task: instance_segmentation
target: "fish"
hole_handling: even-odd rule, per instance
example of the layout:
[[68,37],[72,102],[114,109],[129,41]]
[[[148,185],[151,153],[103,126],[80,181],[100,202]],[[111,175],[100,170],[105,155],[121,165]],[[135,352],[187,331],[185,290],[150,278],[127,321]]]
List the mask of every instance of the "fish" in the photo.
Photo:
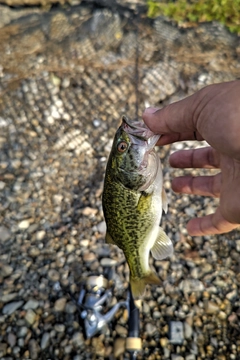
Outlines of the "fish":
[[106,222],[106,243],[116,245],[123,251],[130,270],[130,282],[133,299],[142,298],[147,284],[161,285],[161,282],[155,271],[150,268],[149,263],[149,256],[150,252],[155,259],[161,260],[167,257],[171,257],[173,253],[173,245],[171,241],[160,225],[162,215],[162,211],[167,212],[168,206],[167,196],[163,187],[163,174],[160,159],[155,150],[155,146],[161,135],[153,133],[142,121],[138,120],[133,121],[129,119],[124,115],[122,118],[122,122],[115,135],[106,168],[103,190],[102,201],[104,217]]

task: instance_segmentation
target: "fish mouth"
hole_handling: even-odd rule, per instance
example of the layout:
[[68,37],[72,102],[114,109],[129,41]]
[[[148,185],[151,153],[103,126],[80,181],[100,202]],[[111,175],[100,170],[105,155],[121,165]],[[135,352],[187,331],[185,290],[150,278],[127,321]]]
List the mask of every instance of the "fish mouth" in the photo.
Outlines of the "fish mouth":
[[152,149],[155,146],[161,135],[153,133],[146,125],[144,122],[140,121],[132,121],[128,119],[125,115],[123,115],[122,120],[122,124],[121,126],[123,129],[129,136],[131,140],[134,145],[139,145],[141,141],[144,141],[147,145],[148,150]]

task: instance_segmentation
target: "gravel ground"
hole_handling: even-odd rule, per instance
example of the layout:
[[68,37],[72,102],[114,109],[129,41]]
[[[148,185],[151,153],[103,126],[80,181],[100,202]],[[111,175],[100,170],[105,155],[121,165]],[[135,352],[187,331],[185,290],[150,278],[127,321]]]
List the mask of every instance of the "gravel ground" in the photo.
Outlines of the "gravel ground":
[[[129,273],[123,254],[118,248],[104,244],[105,228],[101,200],[104,173],[112,139],[122,113],[134,114],[133,65],[119,66],[115,59],[130,53],[133,34],[129,29],[119,36],[123,20],[108,12],[94,17],[88,8],[81,7],[66,11],[64,16],[53,13],[55,21],[49,28],[51,14],[41,12],[41,19],[34,8],[34,15],[25,17],[17,24],[15,13],[11,15],[10,27],[5,26],[0,34],[5,34],[0,46],[3,56],[0,62],[1,81],[0,142],[0,358],[4,360],[21,359],[114,359],[123,357],[127,330],[126,310],[119,310],[110,325],[92,339],[85,340],[76,305],[69,295],[68,290],[77,298],[82,280],[93,274],[102,274],[107,266],[113,266],[115,286],[112,298],[107,308],[126,298]],[[240,240],[239,231],[220,236],[190,237],[184,229],[189,218],[213,212],[218,202],[207,197],[176,195],[171,190],[171,179],[186,172],[169,168],[168,160],[171,151],[199,146],[199,142],[183,142],[159,149],[164,171],[165,186],[169,200],[169,212],[163,216],[162,225],[174,243],[175,252],[171,259],[160,261],[150,260],[163,282],[161,287],[149,287],[142,302],[140,329],[144,348],[138,359],[161,360],[240,359],[240,261]],[[141,41],[141,54],[146,62],[142,69],[140,89],[141,111],[148,104],[165,104],[183,97],[211,82],[232,79],[239,73],[237,55],[233,56],[229,66],[228,56],[237,49],[236,41],[224,32],[213,54],[210,50],[204,55],[212,61],[200,63],[200,54],[195,64],[177,59],[172,54],[164,53],[158,60],[151,44],[157,44],[156,35],[164,42],[164,31],[176,36],[177,29],[160,19],[155,22],[155,34],[151,25]],[[89,63],[95,54],[104,67],[90,66],[75,62],[85,56]],[[93,41],[90,29],[102,23],[106,32],[98,32],[97,46]],[[74,21],[81,25],[86,17],[92,26],[81,27],[77,34],[73,32]],[[115,34],[114,43],[120,42],[115,50],[109,28]],[[71,26],[66,26],[66,15],[71,15]],[[179,55],[183,49],[185,40],[181,37]],[[19,77],[15,78],[14,68],[19,70]],[[207,173],[204,171],[188,171],[195,174]],[[117,63],[113,72],[108,68]],[[195,51],[201,50],[195,42]],[[151,54],[153,62],[147,65]],[[225,52],[226,44],[232,48]],[[206,35],[203,27],[199,33]],[[46,38],[44,31],[50,29]],[[168,50],[171,45],[168,39]]]

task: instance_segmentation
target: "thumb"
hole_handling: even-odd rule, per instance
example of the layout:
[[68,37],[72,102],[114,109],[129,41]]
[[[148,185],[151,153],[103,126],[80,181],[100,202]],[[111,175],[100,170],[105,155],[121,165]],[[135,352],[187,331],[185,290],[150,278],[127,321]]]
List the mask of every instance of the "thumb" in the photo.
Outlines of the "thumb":
[[161,109],[153,108],[148,108],[144,111],[143,115],[143,119],[146,124],[153,132],[163,134],[178,133],[182,133],[191,132],[196,130],[194,123],[194,115],[196,103],[193,95],[184,99],[169,105]]

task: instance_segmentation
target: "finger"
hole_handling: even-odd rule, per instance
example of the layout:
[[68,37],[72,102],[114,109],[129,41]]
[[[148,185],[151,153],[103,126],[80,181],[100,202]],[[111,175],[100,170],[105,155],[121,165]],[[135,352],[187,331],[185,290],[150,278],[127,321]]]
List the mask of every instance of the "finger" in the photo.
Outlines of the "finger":
[[211,147],[205,147],[205,148],[186,150],[181,150],[174,153],[170,156],[169,161],[171,166],[177,168],[213,168],[219,168],[220,166],[220,158],[218,152]]
[[227,221],[222,215],[219,209],[219,207],[214,214],[211,214],[201,218],[195,218],[190,220],[187,225],[187,229],[190,235],[193,236],[199,236],[226,233],[231,231],[239,226],[239,224],[234,224]]
[[220,196],[221,182],[221,173],[218,174],[213,176],[197,176],[199,177],[186,176],[178,177],[172,180],[172,190],[178,193],[192,194],[196,195],[216,197],[218,198]]
[[177,133],[186,133],[195,132],[196,128],[193,122],[195,105],[194,106],[195,94],[184,99],[169,105],[168,105],[162,109],[151,108],[147,108],[144,112],[142,117],[144,121],[147,125],[153,132],[162,134]]
[[196,140],[200,141],[204,140],[201,135],[197,132],[190,132],[180,134],[182,133],[165,134],[161,136],[159,141],[158,141],[157,145],[162,146],[176,142],[180,141],[191,140]]

